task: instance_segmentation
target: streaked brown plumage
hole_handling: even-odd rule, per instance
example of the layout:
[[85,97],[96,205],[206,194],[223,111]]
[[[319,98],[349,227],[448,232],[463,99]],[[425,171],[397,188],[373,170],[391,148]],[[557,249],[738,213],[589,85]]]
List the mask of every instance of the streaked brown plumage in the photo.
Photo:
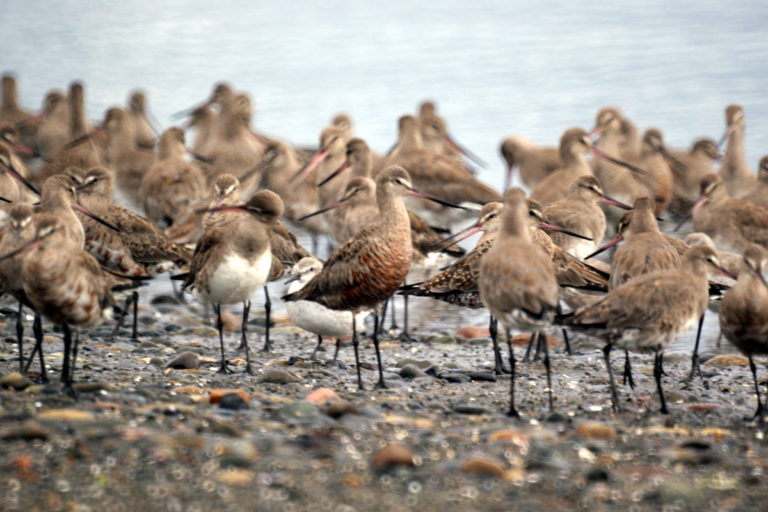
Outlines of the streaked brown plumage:
[[695,141],[689,151],[670,151],[666,158],[671,170],[674,184],[673,195],[670,205],[669,210],[675,218],[680,219],[687,216],[700,195],[701,182],[707,174],[715,173],[717,169],[714,164],[720,157],[717,145],[712,139],[702,138]]

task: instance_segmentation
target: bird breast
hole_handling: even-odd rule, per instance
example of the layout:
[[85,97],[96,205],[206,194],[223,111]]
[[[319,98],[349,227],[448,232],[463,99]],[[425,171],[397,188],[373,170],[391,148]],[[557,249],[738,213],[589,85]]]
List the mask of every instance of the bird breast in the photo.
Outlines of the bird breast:
[[265,284],[268,278],[272,262],[272,256],[270,250],[266,250],[251,260],[236,254],[227,254],[212,273],[208,283],[197,283],[195,289],[199,300],[216,304],[233,304],[246,301],[261,287]]

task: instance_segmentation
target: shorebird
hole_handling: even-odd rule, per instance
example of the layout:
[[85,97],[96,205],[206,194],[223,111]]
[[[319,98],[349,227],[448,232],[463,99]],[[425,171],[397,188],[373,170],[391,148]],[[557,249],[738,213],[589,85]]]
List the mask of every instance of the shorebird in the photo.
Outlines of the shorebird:
[[692,209],[693,222],[694,230],[703,232],[709,235],[718,247],[735,250],[742,251],[751,243],[755,243],[764,247],[768,247],[768,209],[747,201],[729,196],[722,178],[714,174],[710,174],[703,179],[701,186],[701,196]]
[[126,111],[117,107],[112,107],[107,111],[104,122],[104,126],[109,136],[109,141],[107,147],[107,154],[110,168],[114,173],[118,188],[130,201],[138,206],[142,204],[144,199],[141,192],[142,181],[149,170],[156,162],[156,157],[153,152],[141,149],[137,146],[132,119]]
[[768,155],[762,157],[759,163],[757,176],[758,180],[757,182],[749,193],[743,196],[743,199],[768,209]]
[[719,173],[729,194],[735,197],[740,197],[752,191],[755,184],[756,178],[751,171],[746,159],[744,138],[745,130],[745,121],[743,108],[738,105],[730,105],[725,109],[726,129],[723,138],[727,143]]
[[41,153],[45,155],[52,156],[71,139],[70,132],[70,108],[66,96],[59,91],[54,90],[46,94],[40,116],[40,122],[33,136],[34,140],[33,146]]
[[19,106],[17,86],[15,76],[4,72],[2,79],[0,105],[0,123],[7,123],[13,126],[22,124],[31,121],[34,116],[24,110]]
[[765,422],[766,413],[760,397],[760,389],[758,384],[756,367],[752,357],[757,354],[768,354],[768,286],[764,276],[768,268],[768,252],[760,246],[751,245],[746,248],[743,257],[743,266],[736,283],[725,295],[720,304],[719,317],[721,330],[727,339],[748,357],[754,383],[757,400],[757,408],[753,417]]
[[48,177],[61,173],[66,167],[75,167],[81,169],[88,169],[95,166],[101,165],[101,158],[92,139],[90,127],[85,114],[84,88],[81,82],[74,82],[70,85],[68,98],[69,106],[69,142],[65,144],[52,153],[40,147],[40,151],[49,156],[52,160],[43,164],[35,176],[38,183],[43,183]]
[[16,159],[13,153],[5,143],[0,142],[0,196],[8,201],[16,203],[28,201],[28,192],[38,190],[18,171],[14,161]]
[[668,209],[675,219],[679,220],[689,215],[691,209],[700,195],[702,179],[708,174],[715,173],[716,169],[713,163],[720,159],[719,150],[715,141],[708,138],[702,138],[695,141],[689,151],[671,151],[665,156],[672,172],[674,186],[672,199]]
[[500,149],[501,155],[507,165],[504,189],[508,189],[512,184],[513,171],[517,166],[520,179],[525,186],[531,191],[545,178],[562,167],[558,148],[550,147],[538,147],[531,141],[521,136],[509,136],[501,142]]
[[186,151],[184,139],[184,132],[179,128],[174,127],[168,129],[162,134],[158,143],[158,158],[142,178],[140,192],[140,196],[143,200],[143,209],[149,219],[156,224],[172,225],[177,217],[192,205],[200,202],[207,195],[205,178],[198,167],[186,160],[185,155]]
[[[398,142],[392,153],[383,159],[380,165],[399,165],[409,170],[414,186],[421,191],[434,197],[438,197],[453,204],[481,206],[487,202],[500,201],[501,197],[494,189],[476,179],[472,173],[453,159],[424,149],[417,119],[412,116],[403,116],[399,119]],[[453,222],[467,217],[464,211],[457,219],[455,213],[447,211],[444,206],[437,207],[433,204],[422,201],[410,201],[409,206],[431,225],[448,228]]]
[[[518,188],[511,188],[504,195],[504,208],[501,213],[501,227],[495,242],[482,259],[479,270],[478,287],[482,301],[489,310],[505,327],[511,374],[510,401],[509,416],[520,416],[515,407],[514,393],[515,361],[510,331],[514,329],[540,333],[553,320],[558,302],[559,289],[551,261],[541,249],[533,244],[527,218],[527,209],[524,192]],[[544,342],[550,411],[553,409],[552,390],[548,350]]]
[[572,128],[565,131],[561,137],[558,150],[562,166],[540,181],[532,191],[530,197],[545,206],[565,197],[573,181],[584,176],[592,176],[592,170],[585,156],[592,147],[592,141],[587,132],[580,128]]
[[614,346],[631,351],[654,352],[654,374],[661,404],[661,413],[668,413],[662,387],[662,354],[665,348],[696,324],[703,314],[709,299],[708,280],[720,267],[715,252],[708,247],[695,247],[686,252],[679,268],[670,270],[660,270],[639,276],[612,290],[602,298],[559,319],[561,324],[572,329],[584,330],[603,339],[606,343],[603,350],[605,362],[609,375],[613,408],[618,413],[620,406],[610,361],[610,352]]
[[420,104],[419,109],[418,119],[421,131],[424,148],[435,153],[463,162],[464,157],[483,168],[489,167],[482,159],[462,145],[451,135],[447,127],[447,123],[444,118],[437,113],[437,109],[435,103],[431,101],[425,101]]
[[281,215],[284,206],[278,195],[268,190],[258,191],[245,205],[231,205],[218,208],[227,211],[240,211],[244,214],[231,216],[208,227],[196,246],[189,273],[186,277],[184,288],[191,288],[196,298],[202,302],[213,304],[217,317],[216,326],[219,332],[221,363],[218,373],[231,373],[225,358],[223,336],[223,325],[221,317],[221,305],[243,303],[243,317],[241,327],[241,342],[244,346],[246,357],[246,373],[252,373],[247,340],[247,327],[251,296],[268,281],[272,263],[268,229]]
[[[337,360],[340,344],[340,338],[352,335],[352,311],[334,310],[325,307],[319,303],[307,300],[286,303],[287,314],[295,324],[305,330],[317,335],[318,339],[317,344],[310,358],[315,359],[318,350],[322,344],[323,337],[332,337],[336,339],[336,346],[333,361]],[[314,257],[304,257],[293,268],[291,277],[285,282],[290,284],[286,293],[295,293],[305,286],[309,281],[322,271],[323,263]],[[362,325],[369,314],[368,310],[358,313],[355,321],[357,325]]]
[[64,360],[61,377],[66,393],[75,395],[72,387],[78,347],[79,335],[75,335],[74,344],[70,327],[95,326],[111,316],[113,301],[111,294],[111,281],[103,272],[94,258],[81,248],[80,244],[69,237],[63,221],[58,215],[38,214],[35,220],[35,238],[13,253],[25,251],[22,261],[22,282],[25,295],[36,311],[51,321],[61,326],[64,334]]
[[133,127],[134,139],[137,147],[141,149],[152,150],[155,146],[157,132],[150,121],[146,105],[146,94],[142,91],[134,91],[130,94],[127,111]]
[[556,232],[550,233],[553,242],[570,254],[578,258],[582,258],[591,252],[598,246],[604,235],[606,227],[606,220],[603,210],[599,207],[599,203],[606,203],[627,210],[632,208],[605,195],[596,178],[592,176],[583,176],[572,182],[566,196],[562,199],[545,206],[543,212],[546,219],[554,224],[573,232],[583,235],[586,239],[567,236]]
[[[414,192],[409,175],[401,166],[391,166],[380,173],[376,181],[377,201],[380,212],[380,222],[365,228],[330,256],[322,271],[297,292],[288,294],[282,298],[287,301],[311,300],[331,309],[353,312],[352,330],[357,374],[358,388],[364,389],[361,375],[355,315],[361,311],[376,308],[396,291],[407,276],[411,261],[412,251],[408,214],[401,196]],[[381,361],[379,346],[377,318],[373,332],[373,341],[377,357],[379,376],[378,387],[386,387]]]
[[[296,175],[290,180],[291,184],[300,185],[311,175],[315,176],[316,183],[322,182],[344,164],[346,156],[346,146],[349,141],[346,137],[348,132],[345,128],[334,125],[329,125],[322,130],[320,136],[320,146],[318,150],[312,157],[309,163]],[[325,207],[335,201],[342,193],[348,180],[345,175],[344,179],[337,178],[333,182],[317,190],[320,206]]]

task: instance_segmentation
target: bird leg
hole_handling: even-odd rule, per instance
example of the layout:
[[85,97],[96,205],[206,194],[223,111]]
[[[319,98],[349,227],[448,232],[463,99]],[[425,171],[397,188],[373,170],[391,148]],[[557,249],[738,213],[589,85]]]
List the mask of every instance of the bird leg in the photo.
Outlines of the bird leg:
[[[16,329],[17,341],[19,356],[19,369],[20,373],[24,373],[24,369],[25,367],[24,363],[23,344],[23,335],[24,331],[23,324],[23,305],[21,301],[19,301],[17,318],[16,323]],[[30,360],[32,359],[32,355],[30,355]]]
[[544,362],[546,373],[547,382],[548,390],[547,388],[549,405],[550,412],[554,412],[553,397],[553,393],[551,375],[551,368],[549,355],[548,350],[548,345],[545,334],[540,331],[539,330],[538,335],[544,354]]
[[251,365],[249,353],[249,347],[247,339],[247,325],[251,302],[248,300],[243,303],[243,315],[241,327],[241,345],[245,347],[245,352],[246,362],[245,373],[251,375],[253,374],[253,370]]
[[545,339],[539,331],[536,336],[536,349],[534,353],[533,361],[535,362],[539,360],[540,360],[540,356],[542,348],[543,343],[547,343]]
[[[389,308],[390,302],[394,298],[390,297],[383,302],[382,311],[381,315],[383,319],[386,319],[387,312]],[[380,327],[379,325],[380,331],[380,333],[383,334],[383,326],[384,322],[382,321]]]
[[759,384],[758,384],[756,367],[751,354],[749,354],[748,357],[749,359],[750,369],[752,373],[755,386],[755,390],[757,399],[757,408],[754,415],[751,419],[757,418],[759,422],[765,421],[765,411],[760,397],[760,393]]
[[604,359],[609,376],[609,380],[611,388],[612,402],[613,408],[615,412],[620,412],[619,400],[618,395],[616,388],[612,369],[610,361],[610,352],[612,348],[612,344],[607,344],[603,350],[604,355]]
[[117,319],[116,324],[111,334],[111,340],[114,340],[123,324],[125,318],[129,310],[132,303],[135,299],[134,294],[130,294],[126,299],[124,308],[122,309],[118,318]]
[[383,322],[383,318],[379,317],[378,313],[374,313],[374,319],[373,342],[376,354],[378,369],[379,376],[379,380],[376,385],[374,389],[387,389],[388,387],[384,379],[382,362],[381,357],[379,342],[378,329],[379,321]]
[[[528,346],[527,346],[522,362],[529,362],[530,358],[530,354],[535,340],[535,333],[532,333],[529,338]],[[511,343],[511,340],[508,339],[508,343]]]
[[508,416],[517,418],[521,416],[516,409],[515,404],[515,374],[516,370],[515,365],[515,360],[513,346],[511,340],[511,335],[509,329],[506,327],[506,341],[509,353],[510,377],[510,407],[507,413]]
[[317,337],[318,341],[317,344],[310,357],[310,359],[315,360],[316,358],[317,353],[322,344],[323,338],[322,340],[322,336],[318,334]]
[[61,376],[61,381],[62,381],[65,394],[73,398],[76,398],[76,393],[72,385],[73,381],[72,376],[71,356],[72,350],[72,337],[70,327],[66,324],[62,324],[64,348],[64,357]]
[[666,405],[666,401],[663,392],[661,379],[663,371],[662,366],[663,366],[661,354],[656,351],[654,358],[654,375],[656,382],[661,404],[660,412],[663,414],[667,414],[669,413]]
[[[400,328],[397,324],[396,317],[395,297],[393,294],[388,300],[389,306],[391,310],[391,319],[390,330],[396,330]],[[384,323],[382,320],[382,325]]]
[[704,315],[703,313],[699,321],[697,332],[692,359],[691,370],[687,379],[689,381],[693,380],[696,374],[703,380],[703,376],[701,371],[700,362],[698,354],[700,340],[704,319]]
[[35,339],[35,344],[26,365],[23,373],[27,373],[34,359],[35,352],[38,352],[41,367],[40,376],[40,380],[45,383],[49,381],[47,374],[42,347],[44,334],[42,327],[42,317],[37,313],[35,313],[33,324],[33,331]]
[[409,321],[408,306],[409,296],[404,294],[403,299],[403,312],[404,316],[403,323],[404,321],[403,330],[398,338],[402,342],[414,342],[419,341],[415,338],[409,334]]
[[233,371],[228,367],[227,362],[225,358],[223,336],[223,322],[221,318],[221,306],[218,304],[214,304],[213,307],[217,317],[216,324],[216,328],[218,329],[220,342],[221,362],[220,368],[218,369],[217,373],[224,374],[229,374]]
[[625,350],[625,363],[624,367],[623,380],[622,384],[625,385],[629,384],[630,388],[633,390],[635,389],[635,385],[634,380],[632,374],[632,369],[631,365],[630,356],[628,350]]
[[138,338],[137,325],[139,296],[138,291],[134,290],[131,295],[133,299],[133,315],[132,334],[131,339],[135,342]]
[[499,375],[503,374],[504,372],[502,357],[500,347],[498,341],[498,320],[492,315],[490,315],[489,330],[490,336],[493,344],[494,358],[494,374]]
[[358,388],[359,390],[364,391],[365,389],[362,382],[361,373],[359,354],[359,343],[357,335],[356,323],[356,319],[353,310],[352,321],[352,343],[354,351],[356,370],[357,374]]
[[563,338],[565,346],[565,350],[567,355],[572,355],[572,350],[571,348],[567,331],[564,327],[562,331]]
[[339,352],[341,345],[341,340],[340,338],[336,338],[334,355],[333,358],[333,362],[336,362],[338,357]]
[[265,324],[265,342],[261,352],[270,352],[272,347],[270,339],[270,333],[271,311],[271,302],[269,294],[267,285],[264,286],[265,298],[265,313],[266,317]]

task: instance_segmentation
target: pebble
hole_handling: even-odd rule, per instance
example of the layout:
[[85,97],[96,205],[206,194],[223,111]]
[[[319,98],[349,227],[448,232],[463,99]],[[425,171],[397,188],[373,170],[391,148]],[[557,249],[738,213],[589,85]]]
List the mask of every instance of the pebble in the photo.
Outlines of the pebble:
[[5,440],[23,440],[28,441],[37,439],[44,440],[48,438],[48,431],[39,423],[33,420],[28,420],[18,425],[5,428],[0,433],[0,439]]
[[704,365],[719,367],[744,366],[748,366],[749,362],[748,358],[739,354],[720,354],[706,361]]
[[49,409],[38,413],[37,418],[41,420],[52,421],[93,421],[95,417],[92,412],[76,409]]
[[465,373],[472,381],[491,382],[497,382],[497,377],[493,372],[477,371],[470,371]]
[[221,317],[223,325],[223,329],[227,331],[240,331],[242,324],[242,317],[231,312],[227,311],[221,311]]
[[523,431],[516,429],[503,429],[492,432],[489,436],[488,441],[509,444],[517,447],[522,451],[527,451],[530,441],[529,436]]
[[184,351],[179,354],[168,363],[166,367],[173,369],[197,369],[200,365],[199,355],[190,351]]
[[250,397],[246,391],[242,389],[229,389],[223,388],[221,389],[215,389],[211,390],[209,397],[209,403],[214,404],[220,403],[224,396],[232,394],[238,395],[242,401],[246,404],[250,402]]
[[338,402],[342,401],[341,397],[333,390],[329,388],[317,388],[312,391],[306,396],[305,401],[319,405],[331,402]]
[[577,426],[576,431],[580,436],[591,439],[602,440],[615,439],[617,436],[617,431],[612,427],[602,422],[590,421],[586,421]]
[[14,389],[18,391],[21,391],[29,387],[33,383],[25,376],[20,373],[16,372],[12,372],[2,376],[0,379],[0,386],[4,389]]
[[[530,336],[529,334],[519,334],[512,337],[512,344],[516,346],[527,346],[529,344]],[[546,334],[547,345],[549,349],[558,347],[564,343],[561,340],[553,336]],[[535,350],[535,345],[532,349]]]
[[439,375],[439,377],[451,383],[463,383],[471,381],[471,377],[462,373],[453,372],[451,373],[444,373]]
[[216,328],[208,326],[197,326],[193,327],[187,327],[180,330],[177,334],[184,336],[213,337],[218,336],[218,331]]
[[234,392],[229,392],[231,393],[226,393],[220,397],[219,403],[219,407],[223,409],[236,410],[244,409],[248,408],[248,400],[243,399],[243,397],[240,393]]
[[410,467],[417,466],[420,460],[409,447],[400,443],[389,443],[375,452],[372,457],[371,463],[374,468],[385,470],[398,466],[405,466]]
[[316,405],[305,401],[297,401],[290,404],[285,405],[281,407],[276,411],[275,416],[279,420],[292,425],[300,425],[310,427],[318,427],[323,425],[327,420],[320,412]]
[[451,409],[455,412],[463,414],[469,414],[473,415],[484,414],[488,413],[488,409],[484,407],[478,403],[472,403],[464,401],[460,401],[451,405]]
[[106,382],[100,381],[93,381],[89,382],[78,382],[73,385],[75,391],[83,393],[91,393],[101,391],[111,391],[115,389],[112,385]]
[[230,468],[217,471],[213,474],[214,479],[220,483],[230,486],[237,487],[242,487],[251,484],[255,478],[256,474],[252,471],[243,469],[236,469]]
[[412,379],[420,377],[425,377],[429,375],[417,366],[413,364],[407,364],[400,369],[399,374],[402,378],[407,379]]
[[257,382],[262,383],[286,384],[291,383],[298,382],[302,379],[297,375],[285,369],[278,367],[271,367],[266,369],[262,375],[258,377]]
[[483,454],[473,455],[464,460],[461,466],[461,471],[467,473],[473,473],[488,476],[503,477],[505,473],[505,464],[500,460],[491,456]]
[[478,338],[490,338],[490,332],[488,327],[467,326],[463,326],[457,330],[456,335],[467,340]]
[[402,368],[408,365],[412,365],[417,367],[421,369],[426,369],[434,365],[432,362],[427,360],[422,360],[406,358],[405,359],[401,359],[396,362],[396,366],[399,368]]

